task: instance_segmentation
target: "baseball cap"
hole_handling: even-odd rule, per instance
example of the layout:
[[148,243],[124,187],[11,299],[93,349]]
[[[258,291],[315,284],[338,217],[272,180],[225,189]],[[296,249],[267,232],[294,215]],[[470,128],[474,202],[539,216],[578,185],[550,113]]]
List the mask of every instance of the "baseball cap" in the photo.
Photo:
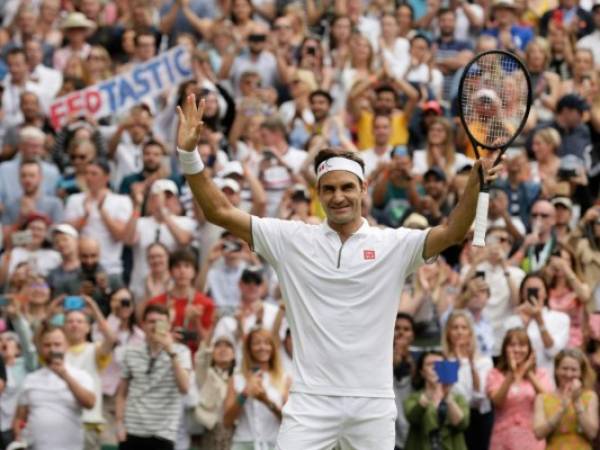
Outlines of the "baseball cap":
[[167,179],[160,179],[155,181],[152,185],[150,192],[152,194],[157,194],[163,192],[169,192],[174,195],[178,195],[178,189],[176,184],[174,181]]
[[425,113],[430,112],[434,112],[438,115],[442,115],[443,113],[440,103],[435,100],[432,100],[425,102],[422,107],[422,112]]
[[427,218],[420,214],[413,212],[406,218],[402,224],[403,227],[414,229],[425,229],[430,226]]
[[64,223],[65,224],[59,224],[52,226],[51,230],[50,230],[52,235],[59,233],[67,235],[77,239],[79,237],[79,233],[78,232],[72,225]]
[[494,0],[492,4],[492,8],[503,8],[516,9],[516,6],[514,0]]
[[23,223],[23,228],[26,228],[31,222],[39,220],[44,222],[48,227],[52,222],[49,216],[46,215],[41,213],[32,213],[28,215],[27,215]]
[[303,201],[310,202],[310,196],[307,190],[304,186],[300,184],[297,184],[293,186],[293,192],[291,198],[294,201]]
[[237,175],[243,177],[244,173],[242,165],[240,161],[230,161],[225,164],[223,168],[217,175],[221,178],[225,178],[232,175]]
[[440,168],[436,166],[433,166],[424,173],[423,178],[424,180],[428,178],[430,176],[435,176],[438,180],[439,181],[446,181],[447,179],[445,172]]
[[575,109],[581,112],[587,111],[589,110],[589,106],[585,99],[580,96],[576,94],[567,94],[560,98],[557,104],[556,110],[560,111],[565,108]]
[[570,210],[572,210],[573,204],[571,199],[567,197],[563,196],[559,196],[552,199],[551,202],[554,206],[556,206],[560,205]]
[[261,284],[263,281],[263,275],[262,268],[258,266],[251,266],[246,268],[245,268],[241,275],[240,280],[245,283],[250,283]]
[[222,190],[226,188],[232,189],[231,190],[235,193],[241,192],[240,191],[240,186],[238,182],[230,178],[215,178],[213,180],[218,187]]

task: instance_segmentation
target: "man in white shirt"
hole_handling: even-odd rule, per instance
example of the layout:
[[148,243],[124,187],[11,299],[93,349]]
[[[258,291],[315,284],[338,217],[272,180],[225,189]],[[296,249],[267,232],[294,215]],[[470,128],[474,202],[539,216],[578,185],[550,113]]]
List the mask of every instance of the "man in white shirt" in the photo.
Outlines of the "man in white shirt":
[[126,224],[132,213],[132,203],[128,197],[113,193],[108,187],[108,183],[110,170],[107,163],[101,160],[96,160],[89,163],[86,169],[86,183],[88,188],[88,192],[71,195],[68,199],[65,210],[65,221],[75,227],[83,236],[91,236],[98,240],[102,249],[100,262],[109,274],[120,274],[122,270],[121,254],[123,247],[123,240],[125,236]]
[[178,198],[178,187],[171,179],[159,179],[152,183],[146,203],[147,216],[140,217],[144,199],[144,186],[140,184],[135,185],[132,190],[132,196],[134,204],[134,212],[127,224],[125,232],[125,242],[133,247],[133,269],[131,275],[130,288],[136,293],[144,291],[145,279],[149,271],[146,252],[149,246],[156,242],[162,243],[170,252],[190,244],[193,238],[193,234],[198,225],[194,219],[177,214],[181,209]]
[[596,68],[600,68],[600,3],[595,2],[591,10],[595,28],[594,32],[587,35],[578,40],[576,47],[590,50],[593,54],[594,63]]
[[[308,450],[340,447],[344,449],[388,449],[394,447],[394,419],[396,415],[392,378],[392,344],[398,299],[406,277],[422,264],[450,246],[462,242],[474,219],[479,187],[480,162],[476,162],[459,203],[445,224],[427,230],[385,229],[370,226],[361,215],[361,199],[366,189],[363,161],[353,153],[324,149],[316,156],[315,167],[319,199],[327,215],[326,223],[311,226],[302,222],[257,218],[233,207],[214,184],[196,149],[202,128],[203,101],[198,109],[193,93],[179,110],[178,155],[188,182],[207,219],[227,229],[245,241],[274,268],[280,282],[294,344],[293,383],[288,402],[283,409],[283,419],[277,445],[278,450]],[[485,171],[486,179],[495,179],[501,166]]]
[[299,172],[307,153],[292,147],[288,144],[285,124],[277,117],[272,117],[265,120],[261,125],[260,131],[264,146],[261,160],[259,164],[259,177],[267,194],[267,216],[275,217],[285,190],[294,184],[296,176]]
[[6,61],[8,68],[8,74],[2,82],[4,89],[2,95],[2,108],[4,112],[4,116],[5,126],[11,126],[19,124],[23,121],[23,117],[20,107],[20,96],[22,92],[27,91],[35,93],[41,100],[45,98],[43,86],[30,80],[28,70],[25,52],[20,48],[13,48],[6,54]]
[[[38,351],[45,365],[36,371],[27,375],[23,383],[22,392],[13,424],[13,432],[17,441],[25,440],[28,444],[27,448],[31,450],[81,450],[84,446],[84,432],[82,420],[82,408],[92,408],[96,402],[92,378],[84,371],[71,366],[63,360],[67,349],[67,341],[62,329],[50,327],[41,331]],[[21,426],[26,421],[26,428],[22,431]]]
[[44,87],[44,92],[48,101],[54,99],[62,85],[63,80],[62,73],[43,64],[43,53],[41,40],[34,38],[25,42],[24,47],[25,52],[30,75],[29,76],[30,80]]

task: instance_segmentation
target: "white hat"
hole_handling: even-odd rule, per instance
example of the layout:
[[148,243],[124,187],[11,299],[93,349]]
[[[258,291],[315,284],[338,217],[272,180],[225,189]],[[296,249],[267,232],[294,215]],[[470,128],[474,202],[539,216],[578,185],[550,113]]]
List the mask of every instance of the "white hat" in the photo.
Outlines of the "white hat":
[[156,194],[164,192],[169,192],[177,196],[178,194],[178,190],[177,186],[175,182],[169,179],[160,179],[155,181],[152,185],[150,192],[152,194]]
[[235,161],[230,161],[225,164],[223,168],[218,174],[219,177],[224,178],[231,175],[235,175],[244,176],[244,171],[242,165],[240,161],[234,160]]
[[92,29],[96,28],[96,23],[93,21],[88,19],[83,13],[79,12],[71,12],[65,19],[62,23],[61,26],[62,29],[77,28],[85,28]]
[[497,8],[501,8],[516,9],[516,4],[515,6],[514,0],[494,0],[492,4],[492,9]]
[[226,188],[230,188],[233,192],[238,193],[240,190],[240,186],[238,182],[230,178],[216,178],[213,180],[218,187],[222,190]]
[[54,235],[55,233],[59,233],[67,235],[77,239],[79,237],[79,233],[78,232],[72,225],[64,223],[65,224],[58,224],[51,227],[51,234]]

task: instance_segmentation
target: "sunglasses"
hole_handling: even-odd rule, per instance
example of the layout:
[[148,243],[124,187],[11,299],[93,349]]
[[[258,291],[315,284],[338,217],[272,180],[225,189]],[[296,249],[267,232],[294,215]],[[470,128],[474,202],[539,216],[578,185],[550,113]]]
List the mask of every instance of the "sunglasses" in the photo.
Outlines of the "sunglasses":
[[87,155],[83,154],[73,154],[72,156],[71,154],[71,159],[74,160],[85,160],[87,157]]
[[549,218],[550,216],[550,214],[546,213],[532,213],[531,216],[532,218],[536,218],[540,217],[544,219]]

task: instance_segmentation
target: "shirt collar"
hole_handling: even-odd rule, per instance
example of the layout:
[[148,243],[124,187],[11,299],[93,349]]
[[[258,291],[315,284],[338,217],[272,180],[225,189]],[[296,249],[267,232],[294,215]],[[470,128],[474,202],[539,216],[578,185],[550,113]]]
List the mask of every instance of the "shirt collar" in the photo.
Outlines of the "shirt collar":
[[[367,220],[363,216],[362,221],[362,226],[351,235],[367,235],[371,227],[370,226]],[[322,222],[321,226],[323,230],[325,235],[332,234],[338,234],[338,232],[329,226],[327,219]]]

